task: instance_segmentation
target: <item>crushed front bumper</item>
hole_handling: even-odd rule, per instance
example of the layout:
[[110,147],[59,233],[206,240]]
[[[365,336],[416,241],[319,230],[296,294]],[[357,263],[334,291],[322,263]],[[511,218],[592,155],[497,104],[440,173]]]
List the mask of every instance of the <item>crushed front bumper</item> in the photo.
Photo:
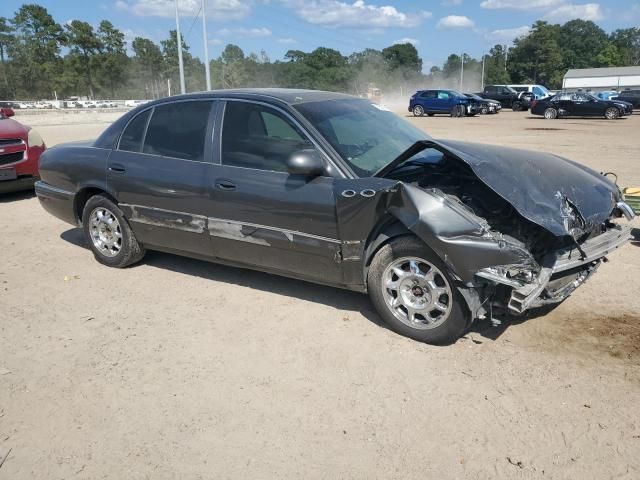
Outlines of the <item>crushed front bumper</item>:
[[508,305],[509,310],[515,313],[522,313],[527,310],[547,304],[561,302],[566,298],[588,278],[598,267],[606,255],[618,248],[631,239],[631,227],[627,225],[617,225],[603,233],[582,243],[579,250],[574,247],[554,252],[544,259],[542,268],[535,281],[513,289]]

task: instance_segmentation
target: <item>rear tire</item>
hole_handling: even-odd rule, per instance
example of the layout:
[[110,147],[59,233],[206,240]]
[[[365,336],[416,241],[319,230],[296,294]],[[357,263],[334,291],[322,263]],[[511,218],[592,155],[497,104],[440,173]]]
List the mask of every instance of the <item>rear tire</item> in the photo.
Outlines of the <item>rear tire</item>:
[[414,236],[404,236],[392,240],[381,248],[375,255],[370,266],[367,280],[369,295],[374,306],[381,317],[392,330],[407,337],[430,344],[444,345],[454,343],[468,328],[470,316],[466,303],[455,286],[446,266],[424,243]]
[[512,110],[515,111],[521,111],[522,109],[522,104],[518,101],[516,101],[512,103]]
[[605,110],[605,118],[609,120],[614,120],[619,118],[620,116],[620,112],[617,108],[613,107],[610,107]]
[[424,114],[424,108],[420,105],[416,105],[415,107],[414,105],[413,112],[412,110],[414,116],[419,117],[423,116]]
[[556,119],[558,116],[558,111],[554,108],[550,108],[552,107],[545,109],[544,114],[544,118],[547,119]]
[[83,210],[82,221],[85,238],[97,261],[105,265],[116,268],[124,268],[141,260],[145,254],[145,250],[138,242],[122,212],[114,202],[102,195],[95,195],[86,202]]

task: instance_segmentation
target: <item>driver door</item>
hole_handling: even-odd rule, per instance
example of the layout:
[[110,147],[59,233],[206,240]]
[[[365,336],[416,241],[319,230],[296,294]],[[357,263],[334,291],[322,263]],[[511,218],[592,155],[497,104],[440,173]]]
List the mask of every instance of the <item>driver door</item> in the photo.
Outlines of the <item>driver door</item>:
[[293,152],[316,147],[287,112],[261,103],[231,99],[225,103],[222,126],[217,135],[217,148],[220,153],[220,164],[214,166],[213,185],[208,223],[214,255],[220,259],[326,283],[337,283],[341,281],[340,255],[333,184],[330,167],[324,175],[311,178],[287,173],[287,160]]

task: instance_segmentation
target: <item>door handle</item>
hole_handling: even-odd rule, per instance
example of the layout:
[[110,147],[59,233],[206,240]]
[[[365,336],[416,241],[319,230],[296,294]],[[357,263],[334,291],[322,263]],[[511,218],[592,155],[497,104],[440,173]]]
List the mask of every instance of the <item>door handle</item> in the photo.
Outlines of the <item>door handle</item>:
[[235,184],[227,180],[220,180],[216,182],[215,186],[219,189],[228,191],[233,190],[237,187],[236,186]]
[[115,173],[125,173],[126,170],[124,166],[120,164],[113,164],[109,166],[109,170]]

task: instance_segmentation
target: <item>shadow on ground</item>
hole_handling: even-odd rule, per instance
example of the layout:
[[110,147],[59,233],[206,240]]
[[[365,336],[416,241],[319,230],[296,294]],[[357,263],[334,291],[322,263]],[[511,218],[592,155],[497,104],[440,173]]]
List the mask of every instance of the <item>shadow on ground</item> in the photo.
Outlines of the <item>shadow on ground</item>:
[[[307,301],[320,303],[337,309],[359,313],[377,326],[387,328],[369,301],[368,296],[359,293],[288,278],[252,270],[228,266],[171,254],[153,251],[148,251],[141,263],[154,267],[188,275],[196,276],[209,280],[228,283]],[[500,325],[495,325],[488,320],[474,322],[469,333],[476,333],[489,340],[496,340],[511,326],[545,315],[549,310],[545,309],[520,317],[500,316]],[[88,249],[82,230],[78,228],[72,228],[59,235],[64,240],[76,246]]]
[[[153,251],[148,251],[141,263],[157,268],[165,269],[173,272],[200,277],[205,279],[232,284],[312,302],[316,302],[342,310],[358,312],[374,324],[385,327],[365,294],[329,287],[252,270],[222,265],[171,254]],[[82,230],[78,228],[72,228],[62,233],[60,237],[71,244],[88,249]]]
[[0,194],[0,203],[9,203],[24,200],[30,199],[35,197],[35,191],[32,189],[23,191],[6,193]]

